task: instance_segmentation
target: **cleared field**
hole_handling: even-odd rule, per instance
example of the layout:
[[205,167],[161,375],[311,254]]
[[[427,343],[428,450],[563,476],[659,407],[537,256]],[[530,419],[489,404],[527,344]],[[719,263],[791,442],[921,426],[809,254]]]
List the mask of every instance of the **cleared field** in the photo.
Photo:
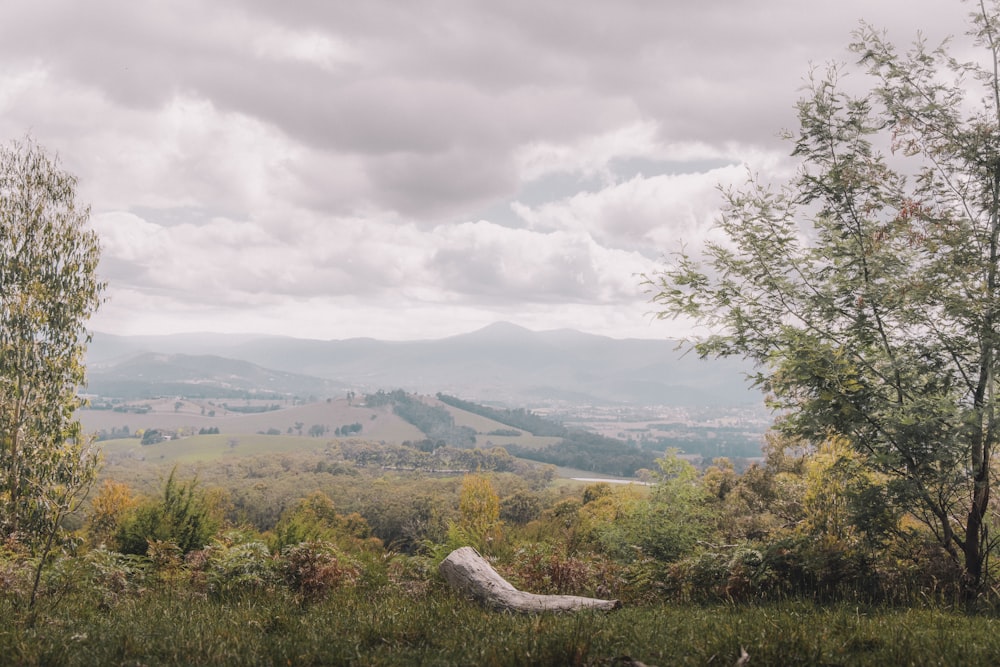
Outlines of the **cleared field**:
[[129,459],[159,463],[192,463],[215,462],[229,458],[299,452],[325,448],[331,439],[284,435],[272,436],[254,434],[244,435],[223,434],[219,435],[199,435],[165,441],[152,445],[141,445],[138,439],[133,438],[110,440],[97,443],[107,460]]
[[[225,409],[220,402],[197,401],[180,399],[160,399],[162,400],[134,402],[135,406],[148,406],[150,411],[143,413],[85,409],[77,413],[86,432],[94,433],[127,427],[132,432],[154,428],[174,431],[184,429],[195,432],[201,429],[216,428],[224,435],[250,435],[264,433],[273,429],[284,435],[306,435],[315,424],[329,429],[323,438],[328,438],[341,426],[359,423],[363,429],[356,435],[366,439],[398,443],[407,440],[421,440],[424,436],[418,429],[396,416],[389,407],[370,408],[349,404],[345,398],[302,405],[279,405],[279,409],[247,414]],[[244,407],[245,401],[232,401],[231,406]]]

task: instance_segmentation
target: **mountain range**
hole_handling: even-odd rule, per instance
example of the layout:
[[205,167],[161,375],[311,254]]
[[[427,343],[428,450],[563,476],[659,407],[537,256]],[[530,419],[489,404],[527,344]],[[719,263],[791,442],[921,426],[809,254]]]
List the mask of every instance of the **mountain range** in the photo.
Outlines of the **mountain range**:
[[436,340],[384,341],[366,338],[339,340],[316,340],[255,335],[189,334],[154,336],[120,336],[96,332],[87,350],[88,392],[107,396],[138,397],[157,395],[240,395],[250,392],[276,395],[331,396],[350,391],[403,390],[424,393],[440,392],[492,404],[519,406],[537,402],[602,405],[734,406],[760,404],[761,397],[744,379],[751,366],[739,360],[700,360],[694,353],[686,354],[671,340],[616,339],[569,330],[533,331],[508,323],[497,323],[473,332]]

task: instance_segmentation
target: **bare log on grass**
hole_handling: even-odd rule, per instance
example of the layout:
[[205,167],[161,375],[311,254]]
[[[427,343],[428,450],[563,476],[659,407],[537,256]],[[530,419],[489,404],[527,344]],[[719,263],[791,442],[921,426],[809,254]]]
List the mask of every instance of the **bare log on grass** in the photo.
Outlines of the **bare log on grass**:
[[462,547],[452,552],[439,566],[439,571],[453,588],[475,599],[490,608],[526,613],[575,611],[582,609],[615,610],[621,606],[620,601],[567,595],[542,595],[520,591],[508,582],[472,547]]

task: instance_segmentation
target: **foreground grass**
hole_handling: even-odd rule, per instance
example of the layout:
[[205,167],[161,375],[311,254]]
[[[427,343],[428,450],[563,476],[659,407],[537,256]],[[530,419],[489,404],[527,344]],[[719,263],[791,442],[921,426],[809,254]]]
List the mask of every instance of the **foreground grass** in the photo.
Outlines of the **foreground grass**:
[[805,603],[785,603],[758,607],[662,605],[627,607],[615,612],[567,615],[520,616],[486,611],[439,588],[413,595],[390,587],[373,590],[345,589],[317,602],[303,605],[280,591],[221,600],[185,592],[153,591],[100,608],[81,599],[64,599],[56,606],[42,607],[33,622],[10,601],[0,603],[0,653],[4,664],[31,665],[536,665],[616,665],[626,655],[651,665],[733,665],[744,646],[755,665],[1000,665],[1000,636],[994,618],[933,609],[868,609],[845,606],[821,607]]

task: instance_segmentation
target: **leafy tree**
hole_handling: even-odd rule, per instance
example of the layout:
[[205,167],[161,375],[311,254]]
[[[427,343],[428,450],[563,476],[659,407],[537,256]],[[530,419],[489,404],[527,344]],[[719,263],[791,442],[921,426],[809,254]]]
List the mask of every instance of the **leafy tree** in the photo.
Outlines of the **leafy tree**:
[[96,235],[86,227],[90,209],[76,201],[76,178],[61,169],[59,161],[29,139],[0,147],[0,537],[14,536],[28,544],[49,549],[63,515],[75,509],[92,482],[96,464],[96,455],[73,413],[81,402],[76,393],[84,380],[83,353],[89,337],[84,324],[98,308],[104,286],[96,277],[100,249]]
[[970,37],[981,50],[985,64],[957,62],[944,47],[931,48],[919,40],[902,54],[879,32],[863,24],[851,47],[871,85],[865,94],[848,93],[839,81],[845,66],[834,66],[812,80],[798,107],[800,130],[789,136],[802,166],[788,184],[779,188],[751,179],[744,189],[729,191],[718,225],[725,240],[707,245],[703,258],[681,251],[673,264],[645,280],[662,317],[689,316],[714,332],[693,341],[701,356],[742,355],[758,363],[756,381],[785,414],[779,428],[817,443],[839,434],[861,455],[860,464],[887,476],[887,497],[925,522],[965,573],[967,593],[983,590],[990,544],[988,513],[995,482],[993,456],[998,442],[997,377],[1000,337],[1000,5],[982,0],[971,20]]
[[641,504],[623,521],[633,531],[634,541],[645,554],[662,561],[673,561],[692,549],[698,541],[707,538],[712,524],[712,510],[708,503],[708,493],[701,483],[697,469],[690,463],[680,458],[677,450],[672,450],[656,461],[658,465],[657,480],[647,502]]

